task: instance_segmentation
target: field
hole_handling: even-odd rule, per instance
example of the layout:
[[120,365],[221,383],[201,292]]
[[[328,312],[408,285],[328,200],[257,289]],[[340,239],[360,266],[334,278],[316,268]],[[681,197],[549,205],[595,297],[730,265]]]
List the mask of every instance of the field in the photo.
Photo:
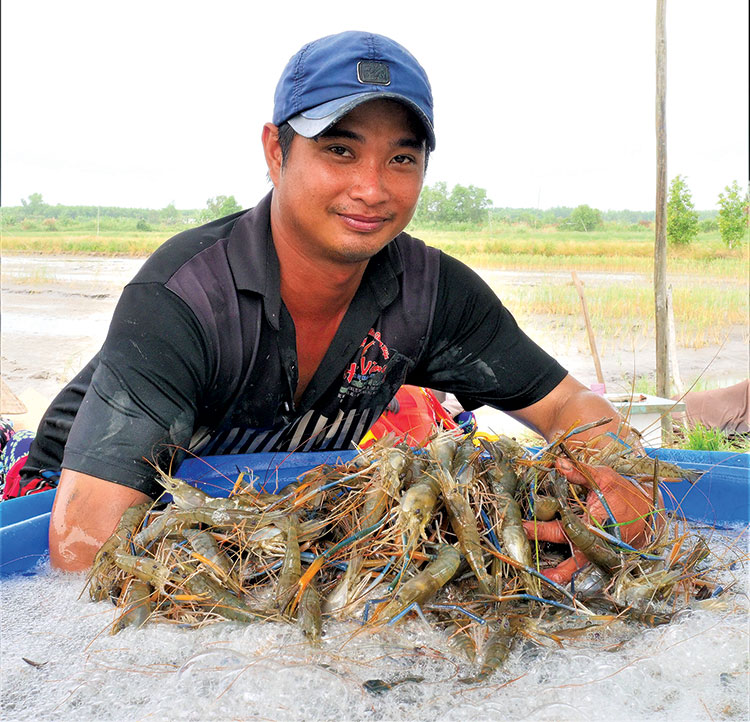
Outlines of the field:
[[[579,299],[569,273],[575,269],[582,281],[608,390],[621,391],[636,385],[641,392],[654,391],[653,231],[608,229],[593,233],[565,232],[552,228],[501,225],[493,229],[455,231],[416,229],[412,233],[467,263],[482,275],[520,322],[522,327],[585,383],[596,382]],[[702,233],[692,245],[668,251],[668,282],[672,286],[679,366],[684,384],[699,389],[728,385],[748,376],[748,244],[730,252],[715,233]],[[104,316],[110,312],[126,274],[114,278],[105,293],[85,281],[64,279],[47,260],[88,256],[87,263],[96,263],[103,275],[112,263],[101,256],[140,259],[149,254],[170,235],[167,231],[82,233],[18,231],[3,233],[3,312],[9,322],[16,307],[21,314],[31,313],[32,306],[44,303],[43,315],[65,314],[65,306],[79,305],[74,312],[83,320],[88,312],[86,299],[93,296],[92,311]],[[34,372],[59,383],[75,369],[79,355],[88,353],[88,347],[79,353],[67,352],[66,370],[28,369],[27,380]],[[17,340],[4,331],[4,376],[13,378],[15,361],[24,355],[10,348]],[[101,338],[91,338],[88,346],[101,344]],[[30,316],[25,329],[37,322]]]
[[[541,283],[521,288],[509,287],[500,295],[521,321],[536,315],[554,316],[560,321],[574,321],[581,317],[581,302],[570,279],[570,271],[605,275],[603,282],[589,285],[585,293],[594,331],[607,342],[620,343],[635,332],[653,336],[654,302],[652,284],[643,281],[653,279],[653,239],[642,232],[561,233],[553,229],[536,231],[521,228],[502,234],[482,233],[423,232],[424,240],[459,258],[474,268],[522,272],[526,271],[561,272],[568,274],[565,283]],[[720,241],[717,234],[703,234],[697,242],[685,249],[670,249],[668,260],[669,281],[672,286],[678,345],[689,348],[720,344],[736,326],[748,325],[748,247],[729,251]],[[624,274],[629,280],[637,276],[637,284],[616,277]]]

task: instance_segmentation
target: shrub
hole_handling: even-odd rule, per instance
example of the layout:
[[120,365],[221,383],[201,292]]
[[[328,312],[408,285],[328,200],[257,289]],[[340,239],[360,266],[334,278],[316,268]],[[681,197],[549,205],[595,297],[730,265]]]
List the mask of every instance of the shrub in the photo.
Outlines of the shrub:
[[667,225],[666,232],[668,242],[675,245],[688,245],[698,234],[698,214],[695,212],[691,194],[683,177],[679,174],[671,181],[667,206]]
[[712,219],[705,219],[699,222],[699,230],[702,232],[713,232],[718,230],[718,224],[716,220]]
[[743,197],[739,185],[735,179],[731,185],[725,187],[725,193],[719,193],[719,205],[718,226],[722,239],[729,249],[738,246],[747,233],[748,227],[748,211],[749,195],[746,191]]
[[598,228],[602,225],[602,216],[600,211],[584,204],[576,207],[566,219],[559,224],[558,228],[562,230],[571,230],[589,232]]

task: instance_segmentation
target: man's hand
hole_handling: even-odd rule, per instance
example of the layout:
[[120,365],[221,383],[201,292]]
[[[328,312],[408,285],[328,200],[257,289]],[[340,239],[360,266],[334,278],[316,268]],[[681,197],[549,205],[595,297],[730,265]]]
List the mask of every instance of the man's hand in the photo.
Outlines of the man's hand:
[[[566,458],[558,458],[556,468],[569,482],[593,489],[590,478],[597,484],[619,526],[620,533],[623,541],[637,548],[647,545],[652,537],[653,502],[650,495],[608,467],[580,464],[583,474]],[[559,521],[538,522],[524,521],[524,526],[527,536],[533,540],[535,536],[540,541],[565,544],[568,540]],[[544,571],[545,576],[560,584],[567,584],[577,570],[589,562],[579,550],[574,550],[573,556],[553,568]],[[602,524],[607,520],[608,514],[594,490],[588,493],[586,501],[587,515],[584,520],[591,526],[593,518]],[[665,521],[662,514],[657,514],[657,528],[661,528]]]

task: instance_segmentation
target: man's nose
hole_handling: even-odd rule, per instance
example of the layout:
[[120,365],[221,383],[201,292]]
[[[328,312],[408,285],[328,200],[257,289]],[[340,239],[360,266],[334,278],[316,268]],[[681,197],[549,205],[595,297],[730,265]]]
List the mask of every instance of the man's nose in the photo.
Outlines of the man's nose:
[[360,200],[369,205],[374,205],[386,201],[390,195],[385,182],[385,173],[381,167],[375,162],[366,161],[361,163],[357,166],[349,194],[353,199]]

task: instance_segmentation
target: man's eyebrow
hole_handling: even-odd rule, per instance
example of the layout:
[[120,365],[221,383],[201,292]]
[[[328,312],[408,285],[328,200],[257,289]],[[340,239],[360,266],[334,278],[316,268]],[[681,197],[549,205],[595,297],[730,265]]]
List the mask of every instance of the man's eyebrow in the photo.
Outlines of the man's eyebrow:
[[318,138],[345,138],[363,143],[366,139],[361,135],[352,131],[334,126],[319,134]]
[[419,140],[414,137],[408,137],[397,140],[394,144],[394,147],[405,147],[417,150],[424,150],[425,144],[424,140]]
[[[334,126],[319,134],[315,139],[322,138],[346,138],[357,142],[364,143],[366,139],[362,135],[350,130]],[[403,147],[418,150],[424,150],[424,140],[419,140],[415,137],[409,136],[394,141],[391,145],[395,148]]]

